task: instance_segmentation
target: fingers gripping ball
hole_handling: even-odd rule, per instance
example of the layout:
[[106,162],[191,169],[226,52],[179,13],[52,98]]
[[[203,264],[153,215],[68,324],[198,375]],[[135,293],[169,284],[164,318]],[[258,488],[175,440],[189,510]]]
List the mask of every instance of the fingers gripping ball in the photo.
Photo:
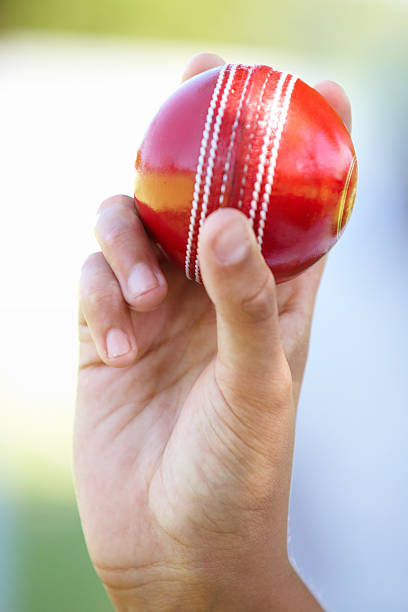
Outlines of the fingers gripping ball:
[[352,210],[357,188],[357,166],[355,153],[349,133],[338,115],[318,92],[293,75],[275,70],[267,66],[227,65],[209,70],[187,81],[164,103],[149,127],[136,158],[135,200],[143,222],[171,258],[184,269],[187,277],[200,281],[198,249],[200,232],[206,217],[219,207],[235,207],[245,213],[249,219],[264,257],[279,283],[292,278],[321,258],[340,238]]

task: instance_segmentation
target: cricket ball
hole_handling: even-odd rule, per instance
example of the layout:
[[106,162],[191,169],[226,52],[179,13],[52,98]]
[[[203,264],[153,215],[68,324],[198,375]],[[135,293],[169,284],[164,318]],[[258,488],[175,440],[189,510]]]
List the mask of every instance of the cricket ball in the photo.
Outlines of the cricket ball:
[[180,86],[161,107],[148,129],[136,158],[135,202],[142,220],[154,240],[158,242],[170,258],[184,270],[187,277],[200,282],[199,251],[200,233],[207,216],[220,207],[235,207],[248,217],[263,255],[277,282],[283,282],[299,274],[323,256],[339,239],[352,211],[357,189],[357,161],[350,135],[340,117],[319,93],[294,75],[263,65],[248,66],[239,64],[221,66],[197,75]]

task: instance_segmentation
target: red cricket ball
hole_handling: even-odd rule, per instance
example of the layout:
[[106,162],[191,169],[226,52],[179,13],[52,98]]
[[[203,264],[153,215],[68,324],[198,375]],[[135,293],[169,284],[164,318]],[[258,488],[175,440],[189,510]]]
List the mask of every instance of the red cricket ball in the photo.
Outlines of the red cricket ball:
[[160,109],[147,131],[136,158],[135,199],[141,218],[154,239],[158,241],[171,259],[184,269],[188,278],[200,281],[198,250],[200,232],[205,218],[219,207],[235,207],[245,213],[249,219],[264,257],[279,283],[292,278],[321,258],[339,239],[352,211],[357,187],[357,162],[350,135],[339,116],[318,92],[293,75],[262,65],[249,66],[240,64],[217,67],[192,78],[179,87]]

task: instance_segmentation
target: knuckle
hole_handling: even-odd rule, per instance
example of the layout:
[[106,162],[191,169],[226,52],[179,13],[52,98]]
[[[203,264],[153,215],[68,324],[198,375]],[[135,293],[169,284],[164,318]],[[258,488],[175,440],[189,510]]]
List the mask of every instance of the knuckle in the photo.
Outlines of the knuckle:
[[97,215],[106,210],[113,207],[117,207],[121,205],[132,206],[134,201],[132,197],[121,194],[117,194],[106,199],[102,201],[97,210]]
[[80,301],[88,312],[94,312],[96,313],[105,311],[108,307],[110,311],[117,311],[120,307],[123,301],[115,281],[106,282],[102,287],[94,284],[91,284],[87,286],[82,286],[80,290]]
[[94,231],[96,237],[103,247],[111,249],[115,249],[126,243],[137,230],[137,217],[131,211],[121,208],[116,209],[109,209],[99,215],[96,222]]
[[122,243],[123,239],[123,231],[121,227],[116,222],[116,224],[109,227],[110,228],[105,228],[105,232],[98,232],[98,236],[102,244],[106,247],[113,249]]
[[87,257],[82,265],[80,273],[80,284],[83,285],[88,276],[88,273],[96,267],[100,262],[103,257],[102,252],[95,252],[87,256]]
[[270,318],[273,316],[276,310],[274,285],[270,274],[268,274],[262,284],[248,297],[243,300],[241,304],[241,308],[244,314],[248,316],[249,319],[255,322],[261,322]]
[[119,307],[123,299],[117,280],[114,276],[108,276],[106,273],[106,260],[101,252],[95,252],[88,256],[82,266],[79,282],[79,300],[81,305],[88,311],[96,311],[105,308],[108,303],[110,309]]

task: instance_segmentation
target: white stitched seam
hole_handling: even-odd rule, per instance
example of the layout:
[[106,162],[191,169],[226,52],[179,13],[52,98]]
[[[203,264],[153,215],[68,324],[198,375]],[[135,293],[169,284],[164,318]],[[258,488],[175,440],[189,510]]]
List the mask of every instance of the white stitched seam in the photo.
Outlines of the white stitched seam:
[[228,98],[237,66],[235,65],[229,65],[230,69],[230,73],[223,92],[214,127],[213,135],[210,147],[209,157],[207,167],[207,172],[204,184],[204,191],[200,218],[198,231],[197,248],[195,264],[195,278],[198,283],[199,281],[199,244],[202,227],[206,216],[209,200],[210,190],[213,177],[213,172],[217,150],[220,130]]
[[248,151],[244,161],[245,161],[242,177],[238,204],[238,208],[241,209],[242,208],[244,192],[249,164],[252,148],[252,140],[255,134],[256,128],[258,122],[260,110],[266,86],[272,74],[273,73],[269,72],[265,79],[261,90],[258,98],[258,102],[256,115],[253,123],[255,127],[250,136],[250,141],[248,145]]
[[299,78],[293,75],[287,88],[282,108],[280,120],[277,129],[271,154],[270,164],[268,169],[267,182],[265,189],[260,217],[258,232],[258,244],[260,249],[262,248],[264,229],[266,219],[269,205],[270,197],[274,181],[281,140],[288,114],[292,96],[295,85],[298,79]]
[[232,129],[230,141],[227,154],[227,158],[225,163],[220,195],[219,200],[219,205],[221,206],[224,200],[224,196],[226,188],[226,184],[228,176],[228,171],[230,167],[231,157],[232,152],[235,141],[236,134],[238,126],[244,100],[248,86],[249,81],[255,69],[255,66],[252,66],[248,72],[242,91],[236,115],[234,123]]
[[227,65],[220,70],[208,109],[205,126],[204,126],[196,172],[193,199],[190,217],[188,237],[186,246],[185,269],[186,276],[190,279],[189,271],[195,224],[199,203],[199,198],[201,187],[204,162],[205,157],[210,134],[210,130],[215,108],[217,102],[223,79]]
[[280,77],[275,91],[271,107],[268,110],[269,116],[267,126],[264,135],[262,147],[257,168],[256,180],[254,186],[250,208],[250,223],[253,226],[258,206],[265,169],[267,162],[267,154],[271,139],[273,129],[276,129],[279,120],[278,117],[279,104],[281,99],[283,87],[288,75],[288,72],[283,72]]

